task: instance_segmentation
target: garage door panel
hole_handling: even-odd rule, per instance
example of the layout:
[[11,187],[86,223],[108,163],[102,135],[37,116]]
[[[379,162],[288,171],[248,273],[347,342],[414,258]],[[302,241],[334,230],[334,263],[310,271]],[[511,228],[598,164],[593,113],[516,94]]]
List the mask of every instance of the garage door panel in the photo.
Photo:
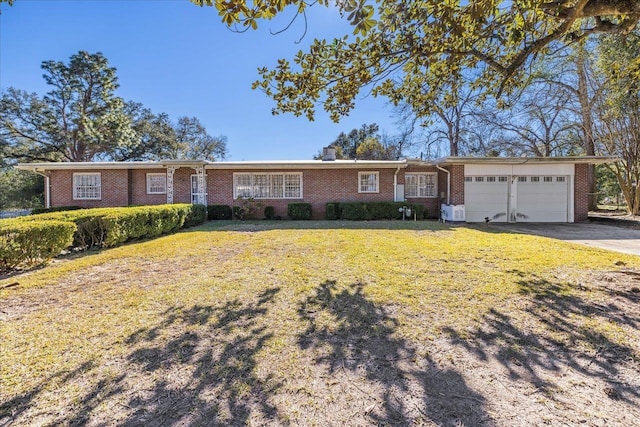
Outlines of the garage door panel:
[[497,222],[506,222],[507,218],[507,204],[508,182],[465,182],[465,219],[469,222],[484,222],[487,217]]
[[516,178],[509,177],[507,181],[487,181],[487,177],[481,178],[472,177],[465,180],[465,208],[466,222],[484,222],[487,217],[496,222],[507,222],[510,217],[517,222],[567,222],[568,220],[570,194],[568,184],[571,181],[564,176],[529,176]]
[[559,182],[557,177],[551,177],[553,181],[544,181],[544,177],[538,177],[539,181],[533,183],[529,178],[528,182],[518,182],[517,191],[517,221],[522,222],[566,222],[568,219],[568,186],[565,178],[561,178]]

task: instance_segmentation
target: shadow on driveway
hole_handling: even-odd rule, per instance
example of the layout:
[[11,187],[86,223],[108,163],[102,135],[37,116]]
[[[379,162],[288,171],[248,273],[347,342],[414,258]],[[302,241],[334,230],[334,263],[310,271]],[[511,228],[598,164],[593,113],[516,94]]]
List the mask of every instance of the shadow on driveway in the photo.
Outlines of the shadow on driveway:
[[506,231],[547,237],[569,242],[629,254],[640,255],[640,230],[626,228],[607,225],[587,223],[560,224],[544,223],[537,223],[499,224],[495,223],[488,226],[495,231],[503,230]]

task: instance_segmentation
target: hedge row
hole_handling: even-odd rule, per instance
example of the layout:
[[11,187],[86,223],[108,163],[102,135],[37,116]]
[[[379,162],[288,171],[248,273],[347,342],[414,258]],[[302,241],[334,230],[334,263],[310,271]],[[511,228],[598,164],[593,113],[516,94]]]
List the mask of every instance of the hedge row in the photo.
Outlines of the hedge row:
[[[44,262],[56,255],[69,246],[79,249],[116,246],[130,240],[149,238],[176,231],[181,228],[202,224],[206,218],[206,209],[205,205],[176,204],[168,205],[70,210],[4,220],[0,221],[0,269],[14,268],[20,265],[28,266]],[[66,224],[65,228],[61,229],[48,226],[52,224]],[[23,243],[33,239],[31,244]],[[64,235],[65,230],[69,230],[68,235]]]
[[76,228],[74,224],[69,222],[52,220],[40,222],[27,222],[6,220],[0,223],[0,271],[10,270],[22,265],[31,266],[45,262],[56,256],[72,244],[74,232]]
[[312,208],[311,204],[307,203],[290,203],[287,207],[287,214],[290,219],[295,220],[310,220],[312,217]]
[[423,205],[415,204],[409,204],[402,202],[335,202],[326,204],[326,219],[331,220],[335,220],[339,219],[346,220],[379,220],[402,219],[403,215],[402,208],[411,208],[411,218],[415,216],[419,219],[425,219],[427,212]]

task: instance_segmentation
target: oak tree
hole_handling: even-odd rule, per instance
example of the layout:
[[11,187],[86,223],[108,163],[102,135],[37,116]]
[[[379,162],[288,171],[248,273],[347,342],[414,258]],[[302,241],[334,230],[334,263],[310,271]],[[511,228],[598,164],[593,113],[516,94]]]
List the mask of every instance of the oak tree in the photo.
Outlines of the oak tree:
[[[600,32],[628,34],[636,27],[640,18],[640,3],[636,0],[422,0],[338,0],[335,4],[344,18],[353,26],[353,34],[328,40],[314,40],[306,52],[299,51],[292,60],[280,59],[274,68],[259,69],[260,80],[253,83],[276,101],[275,114],[287,112],[313,119],[319,102],[335,122],[354,108],[356,96],[363,87],[370,87],[374,95],[388,97],[393,103],[408,102],[420,116],[429,116],[432,103],[457,80],[462,70],[476,70],[479,74],[473,85],[498,95],[524,82],[527,69],[537,56],[544,56],[559,43],[569,43]],[[333,4],[332,0],[190,0],[198,6],[215,6],[224,24],[240,30],[257,27],[259,20],[270,19],[288,10],[305,18],[309,8]]]

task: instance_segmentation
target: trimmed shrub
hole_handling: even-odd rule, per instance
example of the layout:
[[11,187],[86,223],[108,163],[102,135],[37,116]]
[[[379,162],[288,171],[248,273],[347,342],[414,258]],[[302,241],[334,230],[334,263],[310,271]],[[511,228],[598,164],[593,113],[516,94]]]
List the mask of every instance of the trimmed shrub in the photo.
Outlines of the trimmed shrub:
[[187,213],[184,223],[183,227],[186,228],[195,226],[203,224],[207,219],[207,206],[200,204],[193,204],[190,209]]
[[366,204],[361,202],[350,202],[346,203],[340,203],[341,219],[346,220],[367,220],[371,219]]
[[291,220],[310,220],[312,217],[312,209],[311,204],[307,203],[290,203],[287,207],[287,214]]
[[332,203],[327,203],[326,206],[326,211],[325,216],[327,220],[336,220],[340,218],[340,207],[339,203],[334,202]]
[[13,269],[19,267],[27,267],[45,263],[62,252],[66,248],[72,244],[73,236],[76,226],[70,222],[49,220],[51,221],[3,221],[0,225],[0,271]]
[[45,213],[58,212],[76,210],[82,209],[82,207],[78,206],[59,206],[61,207],[45,208],[36,208],[32,209],[30,214],[32,215],[36,215]]
[[272,206],[266,206],[264,210],[264,215],[265,219],[271,220],[275,218],[275,208]]
[[[367,220],[379,220],[402,219],[403,215],[401,209],[404,207],[411,208],[412,212],[410,218],[414,218],[414,209],[418,219],[424,219],[426,214],[426,210],[423,205],[415,204],[415,205],[402,202],[348,202],[339,204],[340,218],[344,220],[354,220],[358,221]],[[329,203],[327,206],[327,212],[329,212]]]
[[207,207],[208,215],[208,220],[228,220],[232,219],[233,212],[230,206],[226,205],[210,205]]

